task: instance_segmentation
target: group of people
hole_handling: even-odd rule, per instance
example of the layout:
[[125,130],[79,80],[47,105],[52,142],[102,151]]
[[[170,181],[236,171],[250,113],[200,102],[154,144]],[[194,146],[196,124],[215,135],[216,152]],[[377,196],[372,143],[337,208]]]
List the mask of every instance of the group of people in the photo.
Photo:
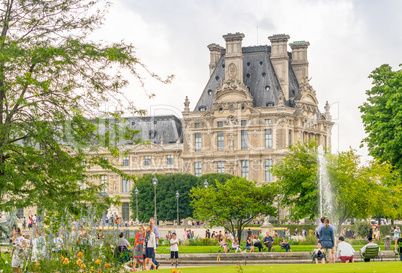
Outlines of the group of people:
[[36,215],[34,215],[28,216],[28,220],[25,216],[22,218],[22,225],[23,229],[26,229],[28,223],[28,229],[30,229],[36,227],[38,221],[40,224],[41,220],[41,217]]

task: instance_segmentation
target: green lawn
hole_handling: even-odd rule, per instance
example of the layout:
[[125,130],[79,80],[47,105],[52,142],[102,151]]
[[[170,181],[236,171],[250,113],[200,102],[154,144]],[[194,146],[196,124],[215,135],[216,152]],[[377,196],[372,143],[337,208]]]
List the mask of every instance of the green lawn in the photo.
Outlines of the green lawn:
[[[242,266],[243,272],[246,273],[260,273],[264,272],[269,273],[287,273],[291,272],[298,273],[320,273],[351,272],[355,273],[366,272],[373,272],[377,273],[382,272],[402,272],[402,262],[371,262],[369,263],[327,264],[315,264],[279,265],[251,266]],[[191,268],[178,268],[183,273],[223,273],[221,272],[230,273],[235,273],[239,272],[235,265],[233,266],[226,266]],[[162,273],[172,272],[172,269],[164,269],[158,271]]]
[[[179,246],[179,253],[215,253],[219,250],[219,246]],[[313,245],[295,245],[291,246],[292,251],[297,252],[307,252],[312,250],[317,246]],[[159,246],[158,249],[157,253],[160,254],[166,254],[170,253],[170,247]],[[275,244],[274,249],[275,247],[275,252],[285,252],[285,250],[281,249],[279,245],[277,247]],[[352,247],[356,250],[355,251],[361,250],[360,249],[364,246],[362,245],[357,245]],[[384,250],[384,245],[380,246],[381,250]],[[230,253],[234,253],[234,251],[230,251]],[[256,249],[256,252],[258,252],[258,249]],[[267,250],[266,250],[262,252],[267,252]]]

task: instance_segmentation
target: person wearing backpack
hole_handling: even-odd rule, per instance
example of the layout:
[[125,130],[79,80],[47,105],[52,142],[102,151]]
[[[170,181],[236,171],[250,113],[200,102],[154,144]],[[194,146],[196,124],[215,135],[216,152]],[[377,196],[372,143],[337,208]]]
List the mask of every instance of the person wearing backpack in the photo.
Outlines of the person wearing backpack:
[[142,258],[143,258],[143,250],[144,240],[146,235],[144,226],[142,225],[140,225],[140,230],[141,231],[137,232],[135,241],[134,246],[134,260],[133,267],[131,271],[133,272],[137,266],[137,262]]

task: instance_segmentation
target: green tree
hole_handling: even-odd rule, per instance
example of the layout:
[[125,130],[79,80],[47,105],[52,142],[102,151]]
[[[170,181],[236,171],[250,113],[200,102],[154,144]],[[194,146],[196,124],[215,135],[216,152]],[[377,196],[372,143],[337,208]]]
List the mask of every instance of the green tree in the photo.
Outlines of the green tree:
[[318,179],[317,175],[318,169],[318,163],[316,154],[318,146],[316,142],[310,142],[303,145],[298,142],[290,147],[289,151],[287,156],[281,160],[281,163],[273,165],[273,175],[278,178],[277,184],[281,202],[280,205],[282,208],[289,209],[291,213],[291,217],[296,220],[308,217],[312,220],[318,216],[319,206],[319,201],[318,197],[319,193],[318,188]]
[[194,209],[194,218],[204,220],[211,226],[216,225],[221,225],[224,223],[233,234],[237,233],[240,241],[242,232],[247,224],[248,224],[257,216],[276,215],[276,208],[272,206],[273,201],[277,193],[275,185],[270,183],[259,185],[255,182],[246,180],[245,178],[234,177],[224,183],[216,182],[215,186],[211,185],[207,189],[199,187],[191,189],[191,196],[192,198],[191,205]]
[[[90,203],[98,201],[99,193],[106,185],[92,185],[86,169],[96,165],[104,169],[108,169],[123,175],[108,161],[103,158],[103,153],[109,151],[115,156],[120,156],[118,142],[132,137],[133,131],[128,130],[119,115],[129,112],[132,114],[140,112],[132,103],[123,101],[122,89],[128,85],[128,80],[123,77],[123,73],[129,72],[143,84],[138,67],[144,67],[137,59],[133,46],[122,42],[110,44],[92,41],[87,37],[103,23],[104,12],[109,6],[101,0],[3,0],[0,4],[0,181],[0,210],[36,205],[48,211],[80,210],[81,202]],[[117,111],[104,111],[103,104],[115,104]],[[79,187],[86,183],[86,189]],[[85,158],[87,164],[81,164]],[[154,78],[161,79],[151,73]]]
[[368,97],[366,102],[360,107],[363,122],[367,136],[363,141],[367,143],[370,155],[382,162],[390,162],[402,175],[402,70],[394,71],[387,63],[372,71],[369,76],[372,80],[373,87],[365,92]]
[[[398,173],[392,172],[391,164],[372,162],[362,167],[358,154],[353,150],[326,155],[328,172],[334,201],[334,213],[331,217],[331,222],[340,225],[346,220],[354,217],[359,218],[368,218],[381,212],[387,217],[396,217],[400,214],[399,198],[401,194],[401,185]],[[319,184],[316,155],[317,143],[308,143],[303,145],[299,143],[292,146],[288,156],[272,168],[274,175],[278,177],[278,188],[283,199],[281,205],[290,210],[291,218],[298,219],[307,217],[313,219],[319,216]]]
[[[179,174],[163,175],[155,175],[158,180],[156,191],[157,212],[158,220],[166,220],[171,221],[177,219],[177,207],[176,192],[179,192],[180,196],[179,201],[179,215],[181,219],[193,216],[193,210],[190,204],[191,199],[189,193],[192,188],[199,186],[199,178],[191,174],[177,173]],[[141,177],[135,182],[135,187],[139,190],[138,199],[139,220],[144,223],[154,216],[154,188],[152,182],[154,175],[148,174]],[[132,217],[136,218],[136,201],[135,188],[132,189],[131,196],[131,203]]]

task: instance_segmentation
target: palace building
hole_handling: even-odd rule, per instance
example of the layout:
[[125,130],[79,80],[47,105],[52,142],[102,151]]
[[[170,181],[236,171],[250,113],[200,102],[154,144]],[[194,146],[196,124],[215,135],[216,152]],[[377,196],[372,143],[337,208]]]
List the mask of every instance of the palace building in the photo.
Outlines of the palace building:
[[[175,116],[155,116],[126,118],[130,127],[142,131],[136,136],[151,143],[135,145],[133,141],[125,142],[124,146],[130,150],[128,156],[119,159],[109,158],[125,172],[132,175],[186,173],[198,176],[208,173],[228,173],[264,183],[275,181],[271,173],[271,167],[285,156],[289,146],[298,141],[302,143],[314,139],[323,147],[330,147],[332,125],[329,105],[327,101],[322,113],[319,109],[315,91],[309,82],[308,63],[307,53],[309,42],[299,41],[288,44],[289,35],[279,34],[268,37],[270,45],[242,47],[243,33],[224,34],[225,48],[215,43],[208,45],[210,56],[209,72],[210,77],[194,107],[190,109],[190,101],[185,97],[182,120]],[[134,186],[134,182],[126,181],[111,171],[93,183],[109,183],[108,195],[121,195],[122,207],[113,209],[127,220],[130,213],[129,205],[130,193]],[[91,169],[92,173],[105,173],[100,169]]]

